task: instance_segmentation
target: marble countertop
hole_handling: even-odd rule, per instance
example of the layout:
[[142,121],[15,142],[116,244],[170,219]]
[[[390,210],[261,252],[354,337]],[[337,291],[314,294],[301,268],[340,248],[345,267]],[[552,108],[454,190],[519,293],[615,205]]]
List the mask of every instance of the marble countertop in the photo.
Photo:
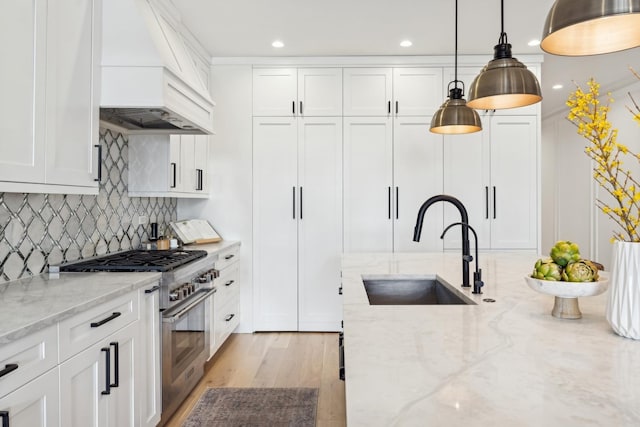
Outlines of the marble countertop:
[[[117,272],[101,273],[60,273],[58,278],[50,278],[48,273],[0,284],[0,345],[6,344],[72,316],[116,297],[154,282],[160,279],[161,274],[156,272],[131,272],[121,273]],[[230,247],[240,245],[239,241],[223,241],[218,243],[184,246],[184,250],[206,250],[210,256]]]
[[[472,295],[471,290],[461,288],[461,258],[459,253],[407,254],[344,254],[342,264],[344,319],[347,423],[351,426],[587,426],[640,426],[640,342],[620,337],[613,333],[605,318],[606,294],[578,299],[583,319],[567,320],[552,317],[553,297],[535,292],[526,285],[523,277],[530,272],[538,256],[533,253],[506,253],[488,252],[479,254],[485,284],[482,295]],[[369,306],[361,275],[421,275],[434,273],[461,290],[479,305],[401,306]],[[491,298],[496,302],[483,302],[482,298]]]

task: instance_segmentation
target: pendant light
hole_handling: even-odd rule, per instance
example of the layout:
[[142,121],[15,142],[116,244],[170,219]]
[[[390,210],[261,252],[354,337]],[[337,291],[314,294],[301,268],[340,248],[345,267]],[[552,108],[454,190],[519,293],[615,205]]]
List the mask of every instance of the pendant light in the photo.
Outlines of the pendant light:
[[[464,98],[464,83],[458,79],[457,71],[457,44],[458,4],[457,0],[455,2],[455,73],[454,80],[448,84],[449,99],[443,103],[439,110],[435,114],[431,120],[430,131],[434,133],[445,134],[463,134],[476,132],[482,129],[480,119],[478,113],[474,110],[468,107]],[[458,83],[462,84],[462,89],[458,87]],[[454,88],[450,88],[452,83]]]
[[541,47],[547,53],[570,56],[593,55],[614,52],[640,46],[640,0],[556,0],[547,16],[543,32]]
[[499,42],[494,48],[494,59],[488,63],[474,80],[469,90],[469,99],[468,106],[477,109],[489,110],[513,108],[525,106],[539,102],[542,98],[539,83],[534,74],[523,64],[516,59],[512,57],[511,46],[508,42],[507,35],[504,30],[504,0],[501,0],[501,30]]

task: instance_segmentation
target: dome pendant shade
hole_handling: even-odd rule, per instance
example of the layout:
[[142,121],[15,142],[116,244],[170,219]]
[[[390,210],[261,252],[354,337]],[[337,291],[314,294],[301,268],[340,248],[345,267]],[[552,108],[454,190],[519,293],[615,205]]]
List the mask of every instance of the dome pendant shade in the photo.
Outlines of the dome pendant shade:
[[526,106],[539,102],[542,98],[539,83],[534,74],[523,64],[511,56],[511,45],[507,43],[501,43],[494,47],[495,54],[493,59],[486,65],[472,83],[469,89],[469,100],[467,104],[470,108],[485,110],[505,109]]
[[547,16],[543,32],[543,38],[540,46],[546,53],[569,56],[594,55],[619,51],[640,46],[640,0],[556,0]]
[[476,132],[482,130],[480,118],[477,112],[466,105],[466,102],[462,96],[462,90],[456,87],[450,90],[450,94],[449,99],[442,104],[431,120],[430,131],[434,133],[443,134],[463,134]]

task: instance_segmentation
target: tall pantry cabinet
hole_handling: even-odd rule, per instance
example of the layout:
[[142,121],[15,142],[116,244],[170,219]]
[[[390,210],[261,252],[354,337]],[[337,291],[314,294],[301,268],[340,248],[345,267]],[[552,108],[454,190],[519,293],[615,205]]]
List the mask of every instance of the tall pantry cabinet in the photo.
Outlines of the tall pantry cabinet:
[[338,292],[342,235],[342,108],[341,68],[319,68],[315,69],[254,69],[253,159],[254,297],[254,330],[335,331],[340,329],[341,307]]
[[442,230],[442,205],[435,205],[427,212],[421,242],[413,242],[413,231],[419,207],[429,197],[442,193],[442,137],[429,132],[431,118],[439,106],[442,83],[442,68],[420,67],[400,68],[344,68],[344,252],[397,252],[442,250],[442,243],[438,237]]

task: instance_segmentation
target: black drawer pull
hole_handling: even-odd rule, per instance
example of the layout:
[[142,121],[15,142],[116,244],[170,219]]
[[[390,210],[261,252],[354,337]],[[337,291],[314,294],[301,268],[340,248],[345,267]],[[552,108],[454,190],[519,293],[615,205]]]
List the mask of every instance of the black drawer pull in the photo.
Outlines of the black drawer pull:
[[233,284],[234,282],[235,284],[235,280],[231,280],[227,282],[227,284],[226,282],[224,286],[228,286],[227,287]]
[[3,426],[4,427],[9,427],[9,412],[7,411],[0,411],[0,419],[2,420]]
[[227,321],[227,322],[231,320],[235,315],[236,314],[231,314],[225,317],[225,321]]
[[102,395],[109,395],[110,393],[110,386],[111,388],[110,381],[110,347],[105,347],[100,350],[105,353],[105,388],[106,389],[101,392]]
[[93,328],[96,327],[99,327],[120,316],[121,316],[121,312],[113,312],[112,315],[104,319],[97,322],[93,322],[89,325]]
[[98,167],[97,178],[94,178],[94,181],[99,182],[101,181],[102,177],[102,145],[98,144],[93,146],[98,149]]
[[18,369],[19,365],[17,364],[6,364],[4,370],[3,368],[0,372],[0,377],[2,377]]
[[114,383],[110,383],[110,387],[115,387],[115,388],[119,387],[119,343],[117,342],[111,342],[110,345],[114,347],[114,361],[115,359],[114,368],[114,373],[115,379]]
[[154,292],[160,289],[160,287],[161,286],[157,285],[149,289],[144,290],[145,294],[149,294]]
[[226,260],[232,259],[235,255],[233,254],[231,254],[226,256],[223,258]]

